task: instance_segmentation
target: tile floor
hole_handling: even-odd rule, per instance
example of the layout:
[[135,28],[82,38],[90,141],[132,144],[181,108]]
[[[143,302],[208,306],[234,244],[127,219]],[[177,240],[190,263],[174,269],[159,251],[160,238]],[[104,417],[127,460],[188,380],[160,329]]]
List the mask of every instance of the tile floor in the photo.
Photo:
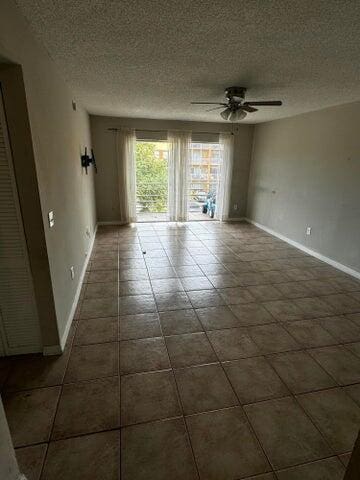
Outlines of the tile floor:
[[18,459],[29,480],[99,480],[237,480],[241,479],[280,480],[313,479],[341,480],[360,424],[360,282],[248,224],[190,223],[184,224],[152,223],[123,227],[100,227],[65,353],[60,357],[29,356],[0,360],[0,377],[3,399]]

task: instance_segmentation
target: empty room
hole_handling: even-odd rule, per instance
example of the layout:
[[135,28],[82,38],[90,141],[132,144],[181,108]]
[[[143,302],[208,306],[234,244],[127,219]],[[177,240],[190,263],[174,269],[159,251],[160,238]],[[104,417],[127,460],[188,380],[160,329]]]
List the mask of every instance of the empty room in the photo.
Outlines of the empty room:
[[1,0],[0,13],[0,480],[360,480],[360,2],[353,0],[55,0]]

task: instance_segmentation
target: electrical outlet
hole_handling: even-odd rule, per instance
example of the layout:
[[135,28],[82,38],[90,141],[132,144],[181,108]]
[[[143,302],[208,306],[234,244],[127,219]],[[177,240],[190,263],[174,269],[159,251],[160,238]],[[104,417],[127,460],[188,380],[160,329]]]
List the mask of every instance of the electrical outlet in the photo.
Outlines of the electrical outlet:
[[238,208],[238,204],[235,203],[233,206],[233,210],[236,211]]
[[75,275],[74,266],[71,266],[70,269],[71,279],[74,279]]
[[55,212],[52,211],[48,212],[48,217],[49,227],[51,228],[53,227],[55,222],[54,217],[54,213]]
[[312,227],[307,227],[306,231],[306,235],[311,235],[312,229]]

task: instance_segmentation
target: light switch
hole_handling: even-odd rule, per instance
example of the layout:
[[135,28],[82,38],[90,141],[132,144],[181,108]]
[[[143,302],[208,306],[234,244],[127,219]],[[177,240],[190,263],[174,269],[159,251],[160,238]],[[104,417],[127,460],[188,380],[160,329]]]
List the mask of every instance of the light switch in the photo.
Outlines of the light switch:
[[54,225],[54,213],[55,212],[51,211],[48,214],[48,218],[49,226],[51,229]]

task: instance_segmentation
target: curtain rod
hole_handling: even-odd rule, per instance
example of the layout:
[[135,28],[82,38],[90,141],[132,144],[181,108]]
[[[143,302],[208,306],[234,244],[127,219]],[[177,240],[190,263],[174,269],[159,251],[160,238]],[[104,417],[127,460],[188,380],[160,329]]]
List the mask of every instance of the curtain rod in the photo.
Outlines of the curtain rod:
[[[234,132],[224,131],[213,132],[205,131],[191,131],[191,133],[200,134],[223,134],[228,133],[234,135]],[[166,133],[168,130],[155,130],[140,128],[135,128],[136,131],[140,131],[156,133]],[[111,131],[119,131],[122,129],[113,127],[106,130]],[[174,129],[170,129],[170,130],[175,131],[187,131],[186,129],[184,130]]]

